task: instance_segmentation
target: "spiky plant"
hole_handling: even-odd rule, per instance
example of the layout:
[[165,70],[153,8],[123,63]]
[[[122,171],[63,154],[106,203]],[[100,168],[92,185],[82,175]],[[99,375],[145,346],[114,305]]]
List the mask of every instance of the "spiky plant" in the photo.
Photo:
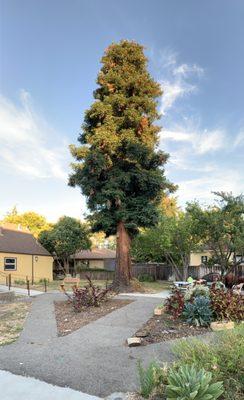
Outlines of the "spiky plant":
[[167,400],[188,400],[192,399],[197,400],[215,400],[219,398],[223,392],[223,387],[222,382],[211,383],[212,379],[212,374],[209,372],[207,372],[203,369],[198,370],[193,366],[185,365],[180,367],[178,371],[173,369],[170,371],[168,378],[168,384],[166,387],[166,391]]

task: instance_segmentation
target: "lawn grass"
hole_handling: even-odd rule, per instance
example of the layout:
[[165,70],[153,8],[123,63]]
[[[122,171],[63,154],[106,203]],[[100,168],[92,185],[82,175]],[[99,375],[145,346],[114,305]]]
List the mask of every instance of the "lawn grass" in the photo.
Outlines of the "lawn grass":
[[30,307],[30,303],[24,302],[14,302],[12,303],[0,304],[0,346],[12,343],[18,338],[23,328],[24,323],[28,312]]
[[[143,287],[147,293],[156,293],[165,290],[169,290],[172,284],[172,282],[168,281],[157,281],[153,282],[140,282]],[[60,285],[64,282],[61,280],[55,280],[47,283],[47,291],[49,292],[55,290],[60,290]],[[40,283],[38,282],[31,285],[30,283],[30,289],[41,291],[44,291],[44,283]],[[111,283],[111,281],[99,280],[94,280],[94,283],[100,286],[105,287],[106,285]],[[26,288],[26,283],[17,283],[13,282],[13,286],[23,288],[27,289]],[[72,289],[73,284],[71,283],[65,283],[65,289],[69,291],[70,290]],[[83,286],[87,284],[87,280],[81,280],[79,286]]]

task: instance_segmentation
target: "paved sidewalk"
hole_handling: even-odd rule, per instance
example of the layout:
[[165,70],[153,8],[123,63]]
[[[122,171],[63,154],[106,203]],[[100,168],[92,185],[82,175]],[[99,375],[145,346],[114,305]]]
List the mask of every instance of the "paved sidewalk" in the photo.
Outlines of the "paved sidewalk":
[[[12,291],[16,293],[16,294],[28,296],[28,292],[27,289],[20,288],[16,287],[11,287],[10,291]],[[43,292],[35,290],[30,290],[30,296],[35,296],[43,294]],[[0,292],[7,292],[9,291],[8,287],[4,285],[0,285]]]
[[158,298],[142,297],[131,297],[135,301],[91,323],[64,337],[57,337],[53,300],[64,299],[64,295],[47,293],[34,299],[32,307],[23,331],[18,341],[8,346],[0,347],[0,368],[17,374],[30,376],[58,386],[66,386],[83,392],[102,397],[109,395],[115,391],[119,392],[133,391],[138,388],[138,381],[137,364],[139,359],[146,365],[154,358],[166,361],[172,360],[169,342],[134,348],[127,348],[126,339],[134,334],[136,330],[140,328],[144,322],[152,316],[154,307],[158,304]]
[[69,388],[63,388],[52,385],[38,380],[33,378],[18,376],[8,372],[0,370],[0,388],[1,400],[99,400],[100,398],[76,391]]
[[165,291],[154,293],[142,293],[136,292],[128,294],[129,293],[121,293],[120,296],[138,297],[146,297],[150,298],[165,299],[170,295],[170,291],[168,290],[163,290]]

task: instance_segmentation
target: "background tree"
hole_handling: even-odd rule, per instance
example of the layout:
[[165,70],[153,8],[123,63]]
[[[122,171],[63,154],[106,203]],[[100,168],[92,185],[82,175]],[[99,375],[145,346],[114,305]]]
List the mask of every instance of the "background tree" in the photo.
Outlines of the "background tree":
[[32,211],[28,211],[23,213],[18,213],[17,209],[15,206],[5,217],[2,222],[7,222],[22,226],[24,228],[28,228],[31,233],[36,237],[40,234],[41,231],[49,229],[51,226],[51,224],[47,222],[46,218],[43,216],[37,213]]
[[90,233],[88,229],[87,224],[83,224],[77,219],[66,216],[64,216],[55,224],[51,230],[43,231],[39,236],[39,240],[44,247],[53,254],[54,252],[58,258],[62,260],[64,267],[66,273],[69,273],[69,260],[71,255],[75,254],[78,250],[85,249],[90,249],[91,243],[89,237]]
[[91,212],[90,220],[93,231],[104,231],[107,236],[117,234],[117,259],[114,286],[119,287],[129,286],[131,277],[131,261],[130,252],[131,240],[138,232],[138,228],[155,225],[158,218],[157,206],[160,202],[162,191],[167,189],[171,190],[175,187],[166,180],[163,167],[169,157],[161,151],[156,151],[159,128],[155,123],[159,116],[157,109],[157,98],[162,94],[160,85],[153,80],[147,70],[147,60],[143,52],[143,47],[137,43],[124,40],[117,44],[112,44],[107,48],[101,61],[102,67],[97,79],[98,87],[94,93],[95,103],[86,111],[82,134],[78,138],[81,146],[71,146],[71,151],[77,163],[73,164],[73,173],[70,177],[70,185],[79,186],[86,197],[88,206]]
[[199,236],[194,231],[194,221],[189,213],[185,213],[181,212],[178,216],[168,216],[162,213],[160,220],[157,226],[151,229],[147,229],[138,236],[133,242],[133,253],[132,253],[136,260],[140,261],[165,262],[171,266],[176,279],[186,280],[188,273],[188,269],[190,258],[190,253],[198,249],[199,247]]
[[[217,196],[216,204],[205,209],[203,208],[196,202],[188,204],[187,208],[192,217],[195,221],[195,231],[201,238],[202,242],[212,253],[212,260],[209,261],[220,266],[222,275],[224,275],[231,271],[234,267],[241,263],[244,257],[244,195],[234,196],[231,193],[217,192],[213,194]],[[236,256],[242,256],[239,258]]]

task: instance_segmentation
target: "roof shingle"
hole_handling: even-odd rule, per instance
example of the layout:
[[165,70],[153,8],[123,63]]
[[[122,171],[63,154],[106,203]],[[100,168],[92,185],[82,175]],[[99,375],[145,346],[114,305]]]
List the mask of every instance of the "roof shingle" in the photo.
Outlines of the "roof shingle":
[[13,253],[25,254],[38,255],[51,256],[51,254],[36,240],[34,236],[30,233],[8,229],[3,228],[5,227],[0,227],[0,252]]

